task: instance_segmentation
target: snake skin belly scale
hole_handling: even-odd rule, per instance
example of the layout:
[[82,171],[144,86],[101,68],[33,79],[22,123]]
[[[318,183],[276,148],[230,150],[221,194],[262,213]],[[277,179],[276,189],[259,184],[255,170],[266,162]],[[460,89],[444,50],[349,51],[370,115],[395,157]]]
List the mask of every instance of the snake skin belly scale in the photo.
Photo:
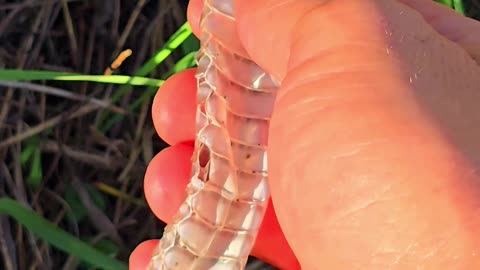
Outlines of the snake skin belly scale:
[[200,49],[196,57],[198,66],[197,77],[197,105],[195,149],[192,159],[192,170],[191,179],[187,189],[187,196],[173,220],[165,229],[164,234],[151,259],[149,270],[244,270],[250,252],[253,246],[267,206],[269,195],[268,185],[267,152],[269,122],[279,84],[268,74],[251,61],[238,41],[233,10],[233,0],[206,0],[201,21],[202,36]]

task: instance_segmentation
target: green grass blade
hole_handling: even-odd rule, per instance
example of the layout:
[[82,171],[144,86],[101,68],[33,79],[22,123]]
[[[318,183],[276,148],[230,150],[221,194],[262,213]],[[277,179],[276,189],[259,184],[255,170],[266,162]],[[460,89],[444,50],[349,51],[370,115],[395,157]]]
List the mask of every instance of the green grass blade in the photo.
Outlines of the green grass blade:
[[162,49],[161,49],[148,61],[137,71],[136,76],[146,76],[160,64],[176,49],[186,40],[192,35],[192,31],[187,21],[170,37],[165,44]]
[[[134,76],[147,76],[170,55],[176,49],[186,40],[192,35],[192,31],[187,21],[170,37],[163,47],[136,72]],[[118,119],[122,119],[124,117],[118,115],[112,117],[116,120],[106,119],[108,114],[106,111],[102,116],[98,126],[101,132],[105,132],[109,130],[112,125],[112,123],[118,121]],[[132,86],[125,85],[116,90],[109,101],[113,104],[117,103],[123,96],[132,90]]]
[[453,0],[454,5],[454,9],[458,12],[463,15],[465,15],[465,10],[464,5],[462,0]]
[[152,86],[157,87],[164,81],[138,76],[112,75],[87,75],[72,73],[68,73],[48,71],[19,70],[14,69],[4,69],[0,71],[0,80],[9,81],[28,81],[43,80],[66,81],[92,82],[108,84],[115,84],[135,86]]
[[433,0],[436,2],[440,3],[449,7],[453,9],[459,13],[463,15],[465,15],[465,11],[464,7],[463,0]]
[[[177,48],[192,34],[191,28],[189,27],[188,23],[185,23],[172,35],[162,48],[138,70],[135,74],[135,76],[146,76],[149,74],[159,65]],[[113,103],[119,102],[120,98],[131,90],[131,86],[124,86],[117,90],[110,100]]]
[[433,0],[439,3],[443,4],[449,7],[453,8],[453,4],[452,0]]
[[35,151],[38,147],[38,136],[32,136],[23,141],[22,150],[20,156],[20,162],[22,166],[23,167],[27,166],[29,161],[30,161],[32,156],[33,156]]
[[187,69],[195,66],[196,64],[195,58],[196,52],[197,51],[194,51],[187,54],[178,61],[170,71],[163,76],[165,80],[169,77],[177,73]]
[[[177,62],[174,66],[171,71],[164,75],[165,79],[174,74],[184,70],[196,66],[195,57],[196,52],[190,52]],[[158,89],[159,88],[155,88],[150,87],[145,91],[144,91],[140,97],[132,104],[128,107],[127,112],[131,112],[135,110],[140,107],[147,98],[153,98]],[[104,132],[112,127],[117,122],[122,120],[123,115],[117,114],[110,118],[105,121],[102,131]]]
[[102,269],[121,270],[128,270],[126,264],[108,256],[71,235],[60,229],[55,225],[44,219],[32,210],[28,209],[12,199],[2,198],[0,201],[0,214],[5,214],[10,216],[25,227],[30,231],[47,242],[51,245],[94,266]]
[[31,186],[36,188],[40,186],[41,183],[43,178],[42,161],[42,154],[41,150],[38,146],[34,151],[29,174],[28,179],[28,184]]
[[199,50],[200,48],[200,41],[196,36],[192,35],[191,35],[181,44],[182,50],[184,55],[191,53],[189,52],[194,52]]

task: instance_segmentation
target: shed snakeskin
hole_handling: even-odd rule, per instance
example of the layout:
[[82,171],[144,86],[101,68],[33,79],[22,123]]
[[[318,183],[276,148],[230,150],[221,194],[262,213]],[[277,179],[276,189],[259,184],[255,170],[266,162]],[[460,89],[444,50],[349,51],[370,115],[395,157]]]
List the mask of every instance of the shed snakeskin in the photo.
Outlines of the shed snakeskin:
[[267,152],[269,123],[279,83],[249,59],[237,36],[233,8],[233,0],[206,0],[201,21],[201,47],[196,56],[198,67],[197,76],[197,105],[195,149],[192,159],[192,173],[190,182],[187,188],[187,196],[173,220],[165,229],[164,234],[151,259],[149,270],[240,270],[244,269],[261,225],[269,198],[267,160]]

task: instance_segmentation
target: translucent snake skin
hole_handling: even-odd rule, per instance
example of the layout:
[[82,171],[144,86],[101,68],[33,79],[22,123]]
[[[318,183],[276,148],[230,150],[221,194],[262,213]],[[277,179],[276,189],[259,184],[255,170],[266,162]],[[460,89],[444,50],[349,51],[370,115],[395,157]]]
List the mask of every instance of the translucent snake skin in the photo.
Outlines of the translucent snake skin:
[[173,220],[166,228],[160,244],[155,250],[148,269],[153,270],[240,270],[244,269],[264,216],[269,197],[267,182],[267,151],[269,122],[279,84],[248,58],[237,37],[233,12],[233,0],[206,0],[201,23],[202,34],[201,47],[197,55],[198,70],[197,77],[198,82],[195,150],[192,159],[192,173],[190,182],[187,188],[187,196]]

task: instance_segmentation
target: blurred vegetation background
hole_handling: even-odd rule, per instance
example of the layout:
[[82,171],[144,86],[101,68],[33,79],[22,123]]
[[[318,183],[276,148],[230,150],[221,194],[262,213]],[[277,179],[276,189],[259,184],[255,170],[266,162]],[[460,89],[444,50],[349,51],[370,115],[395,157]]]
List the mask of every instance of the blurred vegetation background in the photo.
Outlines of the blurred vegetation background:
[[[149,160],[167,145],[155,134],[150,113],[152,98],[164,79],[177,72],[194,66],[194,54],[200,44],[185,23],[188,0],[0,0],[0,269],[12,270],[21,269],[127,269],[128,255],[141,241],[160,237],[164,226],[150,211],[143,198],[143,176]],[[473,18],[480,19],[480,1],[443,0],[439,1]],[[274,269],[261,262],[253,259],[248,269]]]

